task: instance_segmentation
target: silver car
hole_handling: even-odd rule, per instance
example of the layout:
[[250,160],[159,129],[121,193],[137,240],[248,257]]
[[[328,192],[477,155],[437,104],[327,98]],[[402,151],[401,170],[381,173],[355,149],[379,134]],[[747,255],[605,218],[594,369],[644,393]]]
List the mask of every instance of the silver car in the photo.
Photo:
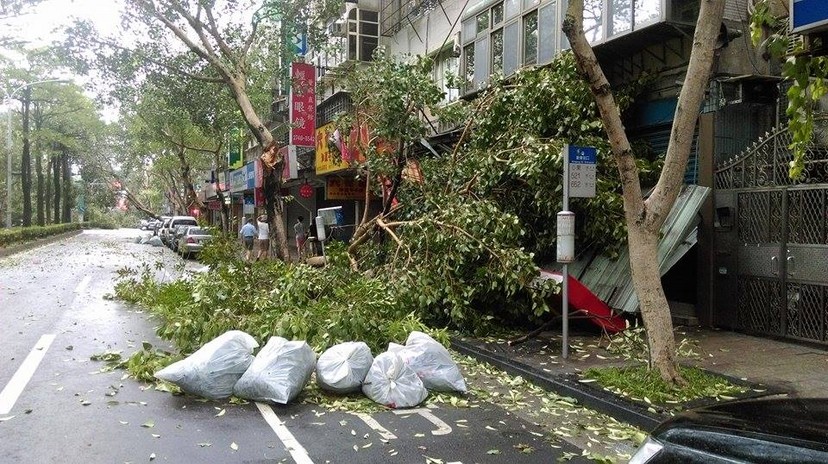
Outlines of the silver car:
[[199,253],[203,248],[204,244],[212,238],[208,230],[196,226],[188,227],[179,238],[177,249],[177,252],[186,259],[193,254]]

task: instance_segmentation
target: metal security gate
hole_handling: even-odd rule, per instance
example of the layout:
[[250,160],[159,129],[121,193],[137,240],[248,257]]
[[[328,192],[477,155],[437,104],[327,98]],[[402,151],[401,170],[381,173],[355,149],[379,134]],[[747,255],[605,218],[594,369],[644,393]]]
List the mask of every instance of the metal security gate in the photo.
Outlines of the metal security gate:
[[784,129],[778,129],[765,137],[743,154],[719,166],[715,175],[715,236],[714,323],[748,332],[828,344],[828,150],[814,146],[809,149],[803,178],[791,180],[788,176],[790,134]]

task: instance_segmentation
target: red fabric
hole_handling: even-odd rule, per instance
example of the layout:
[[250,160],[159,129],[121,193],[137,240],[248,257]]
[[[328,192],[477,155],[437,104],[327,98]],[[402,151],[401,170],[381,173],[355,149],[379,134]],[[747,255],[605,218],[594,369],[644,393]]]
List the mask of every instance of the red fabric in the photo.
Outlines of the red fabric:
[[[568,274],[568,282],[569,286],[568,299],[570,307],[585,312],[589,320],[609,333],[616,333],[625,329],[626,325],[624,319],[613,313],[612,309],[581,282],[572,276]],[[562,282],[562,274],[558,272],[541,271],[541,274],[551,275],[558,282]]]

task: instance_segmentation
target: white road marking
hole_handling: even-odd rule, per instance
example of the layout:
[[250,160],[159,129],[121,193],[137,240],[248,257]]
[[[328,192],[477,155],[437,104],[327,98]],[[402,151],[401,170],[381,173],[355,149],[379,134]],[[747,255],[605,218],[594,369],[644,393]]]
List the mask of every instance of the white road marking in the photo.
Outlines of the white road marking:
[[386,429],[376,421],[373,417],[366,413],[360,413],[356,412],[351,414],[355,415],[364,421],[368,426],[379,434],[383,438],[387,440],[396,439],[398,437]]
[[91,280],[91,276],[87,275],[81,281],[77,286],[74,291],[76,294],[80,294],[84,292],[86,289]]
[[278,417],[269,405],[258,402],[255,404],[264,418],[278,436],[297,464],[314,464],[304,447],[297,441],[284,424]]
[[27,384],[33,375],[45,355],[46,352],[55,338],[55,334],[47,334],[42,336],[5,387],[0,394],[0,415],[4,415],[9,413]]
[[446,435],[452,432],[452,428],[447,424],[433,414],[432,414],[430,410],[426,408],[417,408],[419,409],[397,410],[393,410],[393,413],[397,415],[404,415],[418,414],[420,415],[433,424],[439,428],[430,432],[434,435]]

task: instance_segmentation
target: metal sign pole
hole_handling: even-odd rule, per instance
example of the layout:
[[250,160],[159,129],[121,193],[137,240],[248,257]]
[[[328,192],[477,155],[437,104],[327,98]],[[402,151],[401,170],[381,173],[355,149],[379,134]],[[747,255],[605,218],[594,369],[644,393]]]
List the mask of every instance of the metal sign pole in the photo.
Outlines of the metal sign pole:
[[[562,268],[562,358],[567,359],[569,354],[568,343],[568,332],[569,328],[568,319],[569,306],[568,301],[568,264],[564,262]],[[562,211],[569,211],[569,145],[565,145],[563,155],[563,198]]]

